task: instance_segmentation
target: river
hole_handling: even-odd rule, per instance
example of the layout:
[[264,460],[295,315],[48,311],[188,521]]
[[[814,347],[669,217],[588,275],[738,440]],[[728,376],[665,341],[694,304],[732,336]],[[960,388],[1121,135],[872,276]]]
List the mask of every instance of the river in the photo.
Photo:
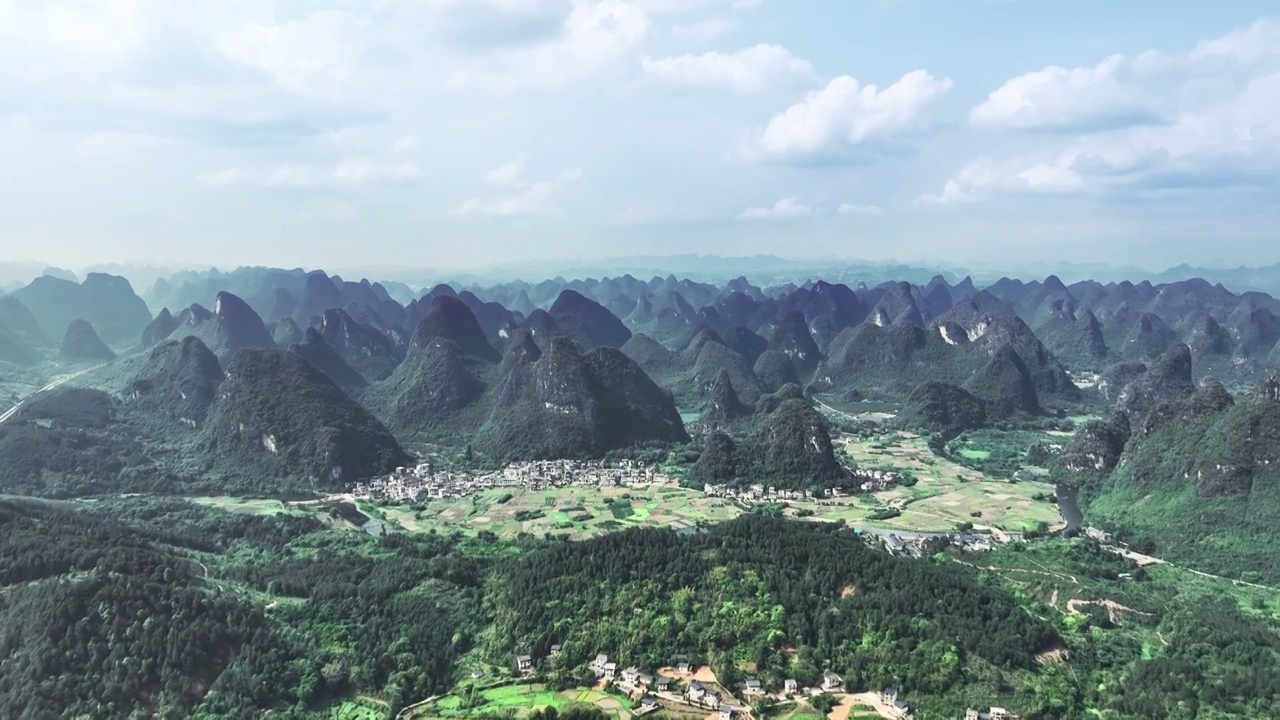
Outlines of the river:
[[1055,484],[1055,494],[1060,514],[1066,522],[1066,531],[1081,529],[1084,525],[1083,515],[1079,508],[1077,498],[1078,488]]

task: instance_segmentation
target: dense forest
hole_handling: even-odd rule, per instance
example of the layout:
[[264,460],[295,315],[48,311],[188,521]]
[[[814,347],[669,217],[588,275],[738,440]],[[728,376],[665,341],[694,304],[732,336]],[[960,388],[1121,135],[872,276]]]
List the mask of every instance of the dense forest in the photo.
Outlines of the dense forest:
[[[1241,597],[1222,596],[1222,585],[1197,587],[1156,568],[1149,573],[1087,543],[1057,540],[981,556],[986,571],[968,567],[980,560],[948,551],[923,561],[894,558],[843,527],[752,515],[696,533],[641,528],[586,541],[427,534],[376,537],[331,529],[310,514],[239,515],[178,500],[133,498],[72,503],[9,499],[0,502],[0,717],[248,717],[321,718],[346,697],[373,697],[391,710],[453,689],[477,666],[502,669],[521,651],[542,659],[556,643],[564,652],[538,669],[540,679],[565,687],[582,685],[584,663],[602,651],[629,664],[656,669],[678,654],[709,665],[728,685],[751,674],[772,687],[788,677],[814,683],[826,669],[839,673],[853,692],[893,684],[909,696],[921,718],[949,717],[964,705],[1003,704],[1031,717],[1082,720],[1094,710],[1109,718],[1272,718],[1280,708],[1280,600],[1262,590],[1240,589]],[[1117,598],[1119,615],[1090,604],[1099,596]]]
[[631,661],[656,668],[677,654],[693,652],[733,678],[738,663],[754,663],[760,676],[779,686],[787,676],[816,682],[825,668],[835,669],[854,687],[868,690],[890,682],[912,690],[941,694],[964,680],[965,666],[971,657],[1000,668],[1033,666],[1035,654],[1057,642],[1054,629],[1024,613],[1009,594],[978,585],[960,568],[896,559],[863,543],[850,531],[828,526],[748,515],[704,534],[682,535],[666,530],[638,530],[580,543],[554,543],[498,565],[489,599],[495,622],[493,637],[500,643],[521,642],[540,654],[557,642],[569,667],[586,661],[599,652],[620,653]]

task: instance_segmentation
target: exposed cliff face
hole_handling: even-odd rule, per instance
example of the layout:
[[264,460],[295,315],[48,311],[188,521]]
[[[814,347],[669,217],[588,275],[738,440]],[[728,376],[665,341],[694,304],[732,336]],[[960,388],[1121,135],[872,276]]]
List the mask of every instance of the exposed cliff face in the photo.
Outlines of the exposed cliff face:
[[378,381],[389,377],[404,358],[404,351],[389,337],[370,324],[359,322],[342,309],[332,309],[324,311],[317,329],[326,344],[334,349],[343,360],[368,381]]
[[209,411],[202,434],[203,444],[217,470],[236,475],[245,473],[308,478],[319,487],[340,487],[357,479],[391,471],[411,460],[388,430],[370,412],[345,393],[324,374],[292,352],[246,348],[238,351],[227,368],[227,374]]
[[822,359],[822,355],[810,332],[803,315],[796,312],[785,315],[775,329],[770,339],[769,349],[783,353],[790,358],[799,376],[803,379],[810,378]]
[[1130,382],[1117,398],[1117,406],[1126,411],[1138,414],[1144,413],[1160,403],[1186,398],[1196,391],[1192,376],[1192,355],[1189,347],[1184,344],[1177,344],[1160,357],[1147,371]]
[[824,419],[803,400],[786,400],[764,418],[760,425],[751,435],[738,462],[739,471],[744,479],[792,489],[832,487],[846,481],[846,473],[835,457],[833,444]]
[[681,441],[689,439],[671,398],[649,379],[636,363],[614,348],[597,348],[583,355],[567,338],[557,338],[537,356],[508,359],[506,373],[499,386],[490,415],[477,438],[477,449],[495,459],[573,457],[593,456],[615,448],[647,441]]
[[203,422],[224,378],[224,374],[217,358],[202,341],[192,335],[177,341],[164,341],[151,350],[146,361],[129,382],[124,396],[130,403],[148,412],[160,414],[190,427],[196,427]]
[[488,407],[484,399],[498,381],[499,353],[488,341],[470,308],[454,297],[442,294],[433,299],[431,310],[420,322],[403,361],[388,379],[379,384],[376,394],[385,416],[398,430],[434,441],[465,442],[477,431],[487,415]]

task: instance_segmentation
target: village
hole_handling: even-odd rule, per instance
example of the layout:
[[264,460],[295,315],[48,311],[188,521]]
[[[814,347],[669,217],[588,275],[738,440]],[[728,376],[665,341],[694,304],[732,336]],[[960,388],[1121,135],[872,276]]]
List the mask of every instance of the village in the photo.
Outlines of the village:
[[806,490],[782,490],[758,484],[742,487],[724,484],[705,484],[703,490],[705,494],[715,497],[723,497],[745,501],[770,502],[846,497],[857,492],[867,493],[884,491],[895,487],[903,477],[896,471],[860,468],[848,470],[851,480],[846,490],[838,487],[828,488],[816,493]]
[[615,462],[567,460],[514,462],[497,471],[480,474],[447,470],[426,462],[411,468],[401,467],[389,476],[356,483],[351,490],[353,497],[363,500],[409,503],[423,500],[467,497],[487,489],[510,488],[534,491],[557,488],[580,487],[628,487],[675,483],[674,479],[660,473],[656,467],[629,460]]
[[[637,717],[665,711],[680,715],[705,715],[708,720],[756,720],[769,708],[780,704],[801,703],[815,707],[831,707],[828,715],[846,717],[847,713],[839,713],[839,708],[863,707],[889,720],[913,720],[912,707],[905,694],[890,686],[877,691],[850,693],[843,677],[828,669],[815,684],[807,685],[794,678],[785,679],[780,687],[766,687],[759,679],[748,676],[732,688],[722,685],[710,668],[692,663],[688,656],[676,656],[664,667],[651,671],[632,665],[623,668],[619,662],[602,652],[586,666],[597,682],[596,689],[625,696],[632,703],[632,714]],[[539,660],[528,654],[517,654],[514,659],[514,677],[529,682],[561,655],[562,647],[551,645],[548,656]],[[982,709],[968,708],[962,716],[964,720],[1019,720],[1018,716],[1001,707],[987,707]],[[478,669],[472,674],[473,679],[480,677]]]
[[[414,467],[399,467],[391,475],[358,482],[351,487],[351,495],[362,500],[410,503],[424,500],[467,497],[484,490],[499,488],[515,488],[533,491],[557,488],[580,487],[637,487],[653,485],[677,485],[677,480],[642,462],[629,460],[616,461],[545,460],[511,463],[497,471],[479,474],[440,468],[431,463],[422,463]],[[856,492],[877,492],[893,488],[902,478],[896,471],[858,468],[849,470],[851,482],[847,489],[830,488],[817,493],[806,490],[779,489],[757,484],[742,487],[724,484],[705,484],[702,490],[707,496],[754,502],[775,502],[845,497]]]

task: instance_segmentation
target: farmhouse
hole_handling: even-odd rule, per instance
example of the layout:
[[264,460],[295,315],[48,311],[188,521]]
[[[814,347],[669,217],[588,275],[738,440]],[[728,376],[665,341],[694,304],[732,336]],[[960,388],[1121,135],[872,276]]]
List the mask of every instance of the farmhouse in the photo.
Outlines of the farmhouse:
[[881,700],[890,706],[892,712],[899,717],[906,717],[909,713],[909,704],[902,698],[894,687],[886,687],[881,693]]
[[693,682],[688,687],[684,696],[692,702],[701,703],[706,696],[707,692],[705,686],[699,682]]
[[650,695],[646,695],[641,698],[639,706],[640,713],[646,713],[655,711],[661,708],[660,701],[654,696]]
[[784,693],[787,695],[797,695],[799,688],[798,682],[794,679],[786,679],[784,682]]
[[560,644],[554,644],[550,646],[549,657],[551,658],[555,658],[561,653],[562,647]]
[[661,677],[657,679],[655,687],[656,691],[661,692],[666,692],[670,691],[671,681],[669,678]]
[[744,686],[744,692],[748,695],[758,695],[763,693],[762,685],[758,679],[750,678],[745,681]]
[[533,667],[533,661],[531,656],[527,655],[520,655],[516,657],[516,666],[518,671],[522,673],[532,672]]
[[984,711],[973,709],[966,709],[965,720],[1017,720],[1018,716],[1004,708],[996,707],[991,707]]
[[833,672],[827,671],[823,675],[822,690],[829,692],[841,691],[844,687],[844,682],[842,678]]

